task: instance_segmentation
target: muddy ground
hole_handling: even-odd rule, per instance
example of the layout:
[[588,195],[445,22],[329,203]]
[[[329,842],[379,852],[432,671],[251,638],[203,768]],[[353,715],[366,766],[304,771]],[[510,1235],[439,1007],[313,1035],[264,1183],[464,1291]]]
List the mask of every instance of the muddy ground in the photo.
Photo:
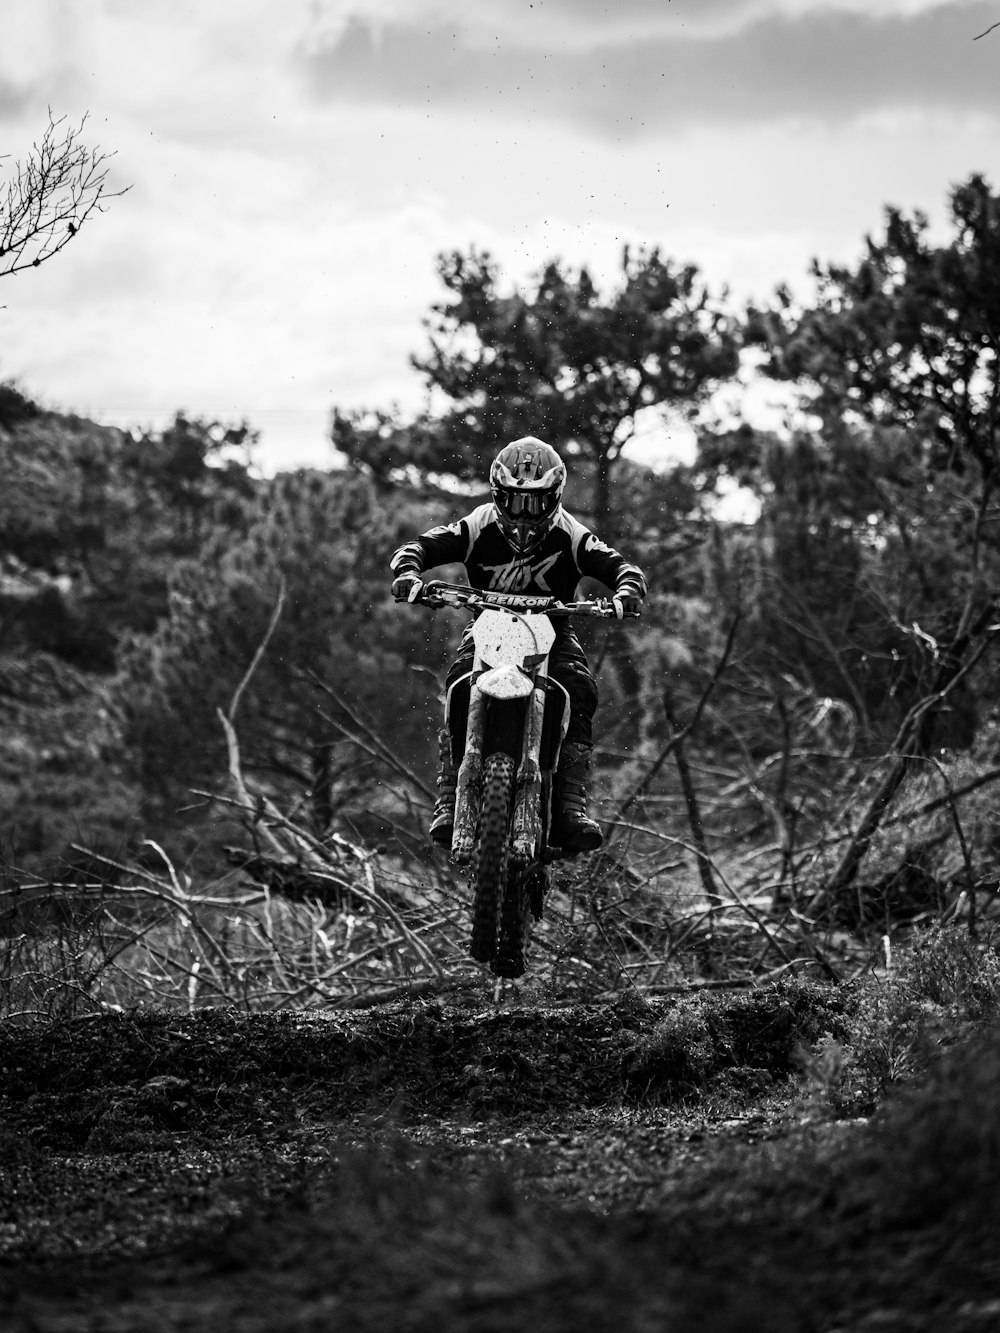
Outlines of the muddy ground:
[[501,1003],[474,986],[366,1011],[317,1016],[234,1013],[98,1015],[73,1021],[0,1025],[0,1327],[13,1333],[155,1330],[674,1330],[711,1333],[1000,1328],[1000,1245],[958,1189],[932,1197],[886,1168],[895,1142],[879,1118],[838,1121],[823,1110],[803,1069],[816,1043],[841,1031],[845,998],[832,987],[793,985],[645,1003],[633,997],[592,1004],[544,1003],[512,990]]

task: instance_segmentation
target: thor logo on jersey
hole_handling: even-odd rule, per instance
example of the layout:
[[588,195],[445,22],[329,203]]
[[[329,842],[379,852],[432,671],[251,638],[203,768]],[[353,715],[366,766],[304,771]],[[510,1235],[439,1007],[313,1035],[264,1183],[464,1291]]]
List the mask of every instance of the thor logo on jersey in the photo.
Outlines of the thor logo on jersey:
[[530,565],[516,560],[499,565],[486,565],[482,566],[484,572],[491,576],[486,589],[492,591],[517,593],[524,590],[533,582],[544,592],[551,591],[545,577],[559,559],[559,552]]

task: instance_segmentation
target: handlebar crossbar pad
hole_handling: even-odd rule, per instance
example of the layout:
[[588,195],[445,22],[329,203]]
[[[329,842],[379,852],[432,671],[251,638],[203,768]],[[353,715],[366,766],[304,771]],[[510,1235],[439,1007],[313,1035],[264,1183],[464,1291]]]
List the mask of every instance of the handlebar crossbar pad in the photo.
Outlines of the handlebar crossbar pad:
[[426,581],[422,591],[421,600],[432,600],[439,594],[455,594],[460,600],[483,606],[508,610],[543,611],[558,604],[554,596],[532,595],[500,592],[476,589],[468,585],[447,583],[439,581]]
[[489,591],[478,594],[488,605],[509,610],[542,611],[555,605],[557,599],[551,596],[536,596],[517,594],[498,593]]
[[[611,618],[615,615],[610,599],[564,604],[554,597],[478,590],[466,584],[456,584],[432,580],[424,582],[419,600],[431,604],[469,605],[475,609],[495,608],[514,612],[539,613],[560,617],[580,614]],[[447,597],[448,593],[455,597],[454,603]]]

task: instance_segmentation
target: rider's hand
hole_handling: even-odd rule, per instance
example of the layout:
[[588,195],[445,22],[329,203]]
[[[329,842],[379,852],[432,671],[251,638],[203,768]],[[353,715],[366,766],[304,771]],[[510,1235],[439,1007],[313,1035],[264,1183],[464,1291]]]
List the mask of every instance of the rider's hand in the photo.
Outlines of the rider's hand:
[[642,598],[629,589],[624,589],[615,593],[612,599],[612,603],[617,617],[620,621],[626,616],[638,616],[641,610]]
[[419,597],[424,583],[416,573],[408,572],[400,575],[392,582],[391,589],[393,598],[398,602],[415,602]]

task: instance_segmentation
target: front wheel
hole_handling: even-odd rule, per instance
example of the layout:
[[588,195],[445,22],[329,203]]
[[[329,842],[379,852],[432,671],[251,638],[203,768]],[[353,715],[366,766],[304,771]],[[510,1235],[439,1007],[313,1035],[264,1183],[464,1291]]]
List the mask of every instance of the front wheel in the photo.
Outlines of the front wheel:
[[544,869],[536,863],[515,863],[509,867],[505,894],[501,905],[499,942],[492,971],[498,976],[513,978],[523,975],[526,969],[526,955],[530,930],[530,915],[540,920],[542,899],[544,892]]
[[485,963],[493,963],[496,957],[502,910],[507,888],[510,845],[510,822],[516,770],[513,758],[504,752],[497,752],[487,756],[483,768],[480,831],[474,864],[473,923],[470,953],[474,960]]

